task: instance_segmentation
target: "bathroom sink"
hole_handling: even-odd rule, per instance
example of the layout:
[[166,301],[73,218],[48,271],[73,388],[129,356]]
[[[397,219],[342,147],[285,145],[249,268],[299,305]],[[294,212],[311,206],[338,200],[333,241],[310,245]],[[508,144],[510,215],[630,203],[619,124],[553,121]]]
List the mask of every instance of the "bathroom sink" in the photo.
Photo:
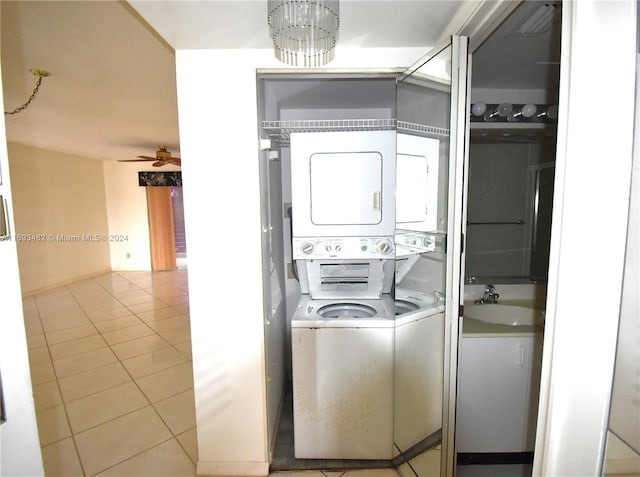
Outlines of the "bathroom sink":
[[517,326],[532,326],[539,325],[544,323],[544,312],[533,308],[520,306],[496,304],[484,304],[480,305],[472,305],[464,307],[464,315],[465,317],[489,323]]

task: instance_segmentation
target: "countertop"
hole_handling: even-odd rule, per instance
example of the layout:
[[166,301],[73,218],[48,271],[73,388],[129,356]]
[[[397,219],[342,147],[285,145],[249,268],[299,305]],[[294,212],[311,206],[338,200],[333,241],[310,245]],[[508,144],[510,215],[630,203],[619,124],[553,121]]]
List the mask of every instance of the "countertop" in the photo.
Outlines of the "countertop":
[[[462,333],[463,337],[475,338],[484,337],[505,337],[530,336],[543,333],[545,324],[532,326],[518,326],[489,323],[465,317],[463,318]],[[537,303],[532,300],[499,300],[499,304],[515,306],[522,306],[542,310],[544,310],[544,304]],[[465,307],[474,305],[473,301],[469,302],[465,302]]]

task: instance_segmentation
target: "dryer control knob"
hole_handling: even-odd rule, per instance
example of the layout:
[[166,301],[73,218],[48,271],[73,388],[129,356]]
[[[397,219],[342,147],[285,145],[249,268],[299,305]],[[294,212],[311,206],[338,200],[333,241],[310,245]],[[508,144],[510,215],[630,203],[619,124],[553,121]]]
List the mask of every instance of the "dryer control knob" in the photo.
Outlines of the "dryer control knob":
[[381,240],[377,242],[377,250],[379,253],[386,254],[390,253],[392,249],[391,245],[388,240]]
[[313,253],[314,249],[314,247],[312,243],[308,242],[304,242],[301,246],[301,250],[303,253],[308,255],[309,254]]

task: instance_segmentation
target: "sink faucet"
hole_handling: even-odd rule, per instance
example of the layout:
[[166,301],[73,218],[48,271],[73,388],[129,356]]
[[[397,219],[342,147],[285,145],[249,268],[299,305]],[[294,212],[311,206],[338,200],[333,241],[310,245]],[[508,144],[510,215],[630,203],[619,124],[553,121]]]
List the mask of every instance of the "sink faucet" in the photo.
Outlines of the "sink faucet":
[[485,289],[483,296],[479,299],[475,300],[475,304],[496,304],[499,297],[499,294],[495,292],[495,286],[491,284],[488,284]]

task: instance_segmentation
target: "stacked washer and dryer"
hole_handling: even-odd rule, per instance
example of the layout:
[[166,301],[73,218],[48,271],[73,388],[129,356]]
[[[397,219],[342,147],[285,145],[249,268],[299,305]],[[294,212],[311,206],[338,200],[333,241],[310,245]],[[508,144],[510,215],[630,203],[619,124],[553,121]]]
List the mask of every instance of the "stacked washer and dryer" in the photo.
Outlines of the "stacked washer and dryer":
[[293,219],[292,244],[302,295],[292,318],[292,366],[293,380],[295,457],[325,459],[391,459],[393,454],[394,398],[394,300],[392,296],[395,268],[395,218],[396,130],[294,133],[290,135]]

